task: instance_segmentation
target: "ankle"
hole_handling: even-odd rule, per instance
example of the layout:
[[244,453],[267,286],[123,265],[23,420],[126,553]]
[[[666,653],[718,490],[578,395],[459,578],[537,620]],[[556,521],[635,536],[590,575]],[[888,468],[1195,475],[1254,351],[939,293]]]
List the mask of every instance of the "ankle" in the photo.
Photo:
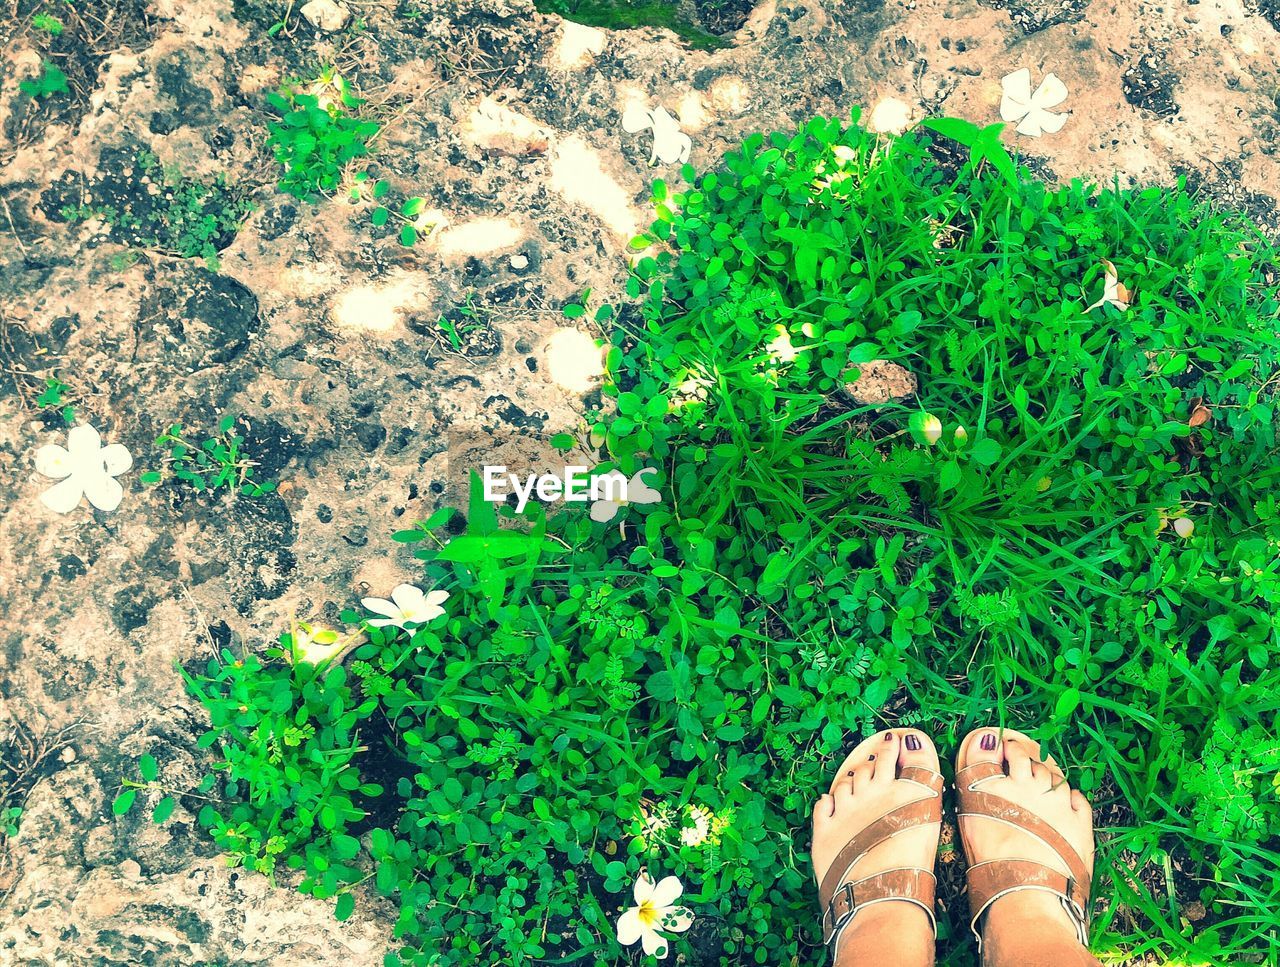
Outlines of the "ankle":
[[845,927],[840,937],[834,967],[864,967],[868,964],[882,963],[886,952],[895,951],[895,958],[900,967],[932,963],[933,933],[929,915],[915,903],[901,900],[888,900],[863,907]]
[[1059,897],[1044,890],[1020,890],[1000,897],[989,906],[980,925],[985,948],[997,950],[1024,943],[1031,934],[1040,942],[1080,944],[1075,925]]

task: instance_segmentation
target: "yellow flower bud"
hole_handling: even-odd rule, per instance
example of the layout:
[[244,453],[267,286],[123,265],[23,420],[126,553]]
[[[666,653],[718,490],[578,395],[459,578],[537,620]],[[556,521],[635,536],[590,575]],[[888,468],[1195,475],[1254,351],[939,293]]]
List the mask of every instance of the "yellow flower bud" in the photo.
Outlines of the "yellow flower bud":
[[1194,531],[1194,523],[1190,518],[1180,517],[1173,521],[1173,528],[1178,536],[1187,539],[1191,537]]
[[931,415],[927,415],[921,424],[921,435],[929,445],[936,444],[942,435],[942,425],[940,421],[937,417]]

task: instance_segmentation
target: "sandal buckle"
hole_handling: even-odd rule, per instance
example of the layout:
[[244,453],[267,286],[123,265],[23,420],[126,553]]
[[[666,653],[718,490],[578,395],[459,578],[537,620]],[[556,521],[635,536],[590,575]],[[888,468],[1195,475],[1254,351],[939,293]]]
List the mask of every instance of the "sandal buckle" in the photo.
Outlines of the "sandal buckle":
[[852,883],[844,883],[837,889],[829,903],[824,915],[824,927],[825,943],[831,944],[844,926],[852,917],[855,910],[855,901]]

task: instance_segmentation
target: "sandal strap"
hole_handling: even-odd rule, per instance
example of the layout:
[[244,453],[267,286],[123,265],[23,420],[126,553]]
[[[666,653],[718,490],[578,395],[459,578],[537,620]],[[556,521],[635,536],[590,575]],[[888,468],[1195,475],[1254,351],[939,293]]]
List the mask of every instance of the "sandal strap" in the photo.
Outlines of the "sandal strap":
[[1006,798],[975,788],[982,782],[1005,775],[1000,763],[980,762],[958,770],[956,780],[959,802],[958,818],[969,816],[1012,826],[1037,839],[1059,856],[1069,872],[1065,874],[1040,862],[1018,858],[993,859],[969,866],[967,889],[971,914],[971,927],[979,939],[978,920],[994,900],[1008,893],[1028,889],[1042,890],[1058,896],[1075,924],[1082,943],[1087,944],[1088,906],[1092,879],[1083,858],[1065,838],[1036,814]]
[[938,773],[919,767],[903,768],[897,781],[911,782],[926,789],[930,794],[922,799],[896,807],[871,823],[852,838],[835,857],[819,887],[819,899],[823,914],[824,942],[829,943],[860,908],[868,903],[891,899],[901,899],[915,902],[927,911],[932,923],[936,882],[931,872],[910,868],[902,868],[881,873],[850,883],[843,882],[858,860],[875,846],[894,836],[911,829],[940,822],[943,779]]
[[967,875],[967,888],[971,917],[970,925],[981,949],[982,935],[978,925],[981,918],[996,900],[1011,893],[1029,890],[1043,891],[1058,897],[1075,927],[1080,944],[1088,946],[1088,886],[1061,872],[1036,861],[1024,859],[997,859],[970,866]]
[[824,944],[831,945],[860,909],[871,904],[891,900],[907,901],[915,904],[925,911],[929,919],[932,931],[936,934],[934,903],[936,892],[936,879],[933,873],[924,869],[903,867],[880,872],[859,880],[847,882],[838,887],[830,903],[825,907],[822,924]]

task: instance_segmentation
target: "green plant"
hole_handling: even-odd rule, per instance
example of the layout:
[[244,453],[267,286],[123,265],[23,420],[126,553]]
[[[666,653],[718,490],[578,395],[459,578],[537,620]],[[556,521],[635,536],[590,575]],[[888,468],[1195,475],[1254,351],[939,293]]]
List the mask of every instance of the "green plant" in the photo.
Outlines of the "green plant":
[[24,810],[20,807],[9,807],[0,812],[0,831],[2,831],[6,839],[16,837],[19,831],[19,822]]
[[[200,258],[211,272],[219,268],[217,253],[237,232],[255,206],[241,191],[229,185],[221,173],[208,183],[187,177],[175,168],[165,168],[152,152],[140,151],[137,158],[140,172],[160,176],[147,192],[139,192],[127,207],[101,202],[64,206],[60,213],[67,221],[103,220],[111,230],[114,236],[127,244],[154,249],[184,258]],[[138,259],[135,252],[113,255],[112,268],[117,272]]]
[[70,387],[55,377],[49,377],[46,381],[45,388],[36,399],[36,405],[45,410],[56,409],[66,425],[70,426],[74,423],[75,415],[75,406],[64,401]]
[[[726,40],[689,22],[682,7],[670,0],[537,0],[536,5],[539,11],[558,15],[575,22],[612,29],[630,29],[638,27],[653,26],[671,30],[696,49],[713,50],[727,46]],[[699,6],[699,11],[709,9],[717,4],[707,3]]]
[[462,352],[468,336],[487,327],[487,311],[473,303],[474,293],[467,293],[462,302],[456,305],[450,313],[441,314],[436,324],[455,352]]
[[[670,945],[691,964],[824,964],[807,850],[809,810],[839,754],[861,735],[895,721],[925,728],[948,756],[963,729],[997,721],[1034,732],[1110,821],[1099,848],[1094,946],[1110,955],[1272,963],[1280,953],[1269,911],[1280,901],[1275,713],[1280,521],[1276,502],[1277,248],[1239,217],[1211,210],[1183,189],[1040,185],[981,129],[942,123],[894,139],[821,118],[790,134],[752,135],[713,172],[684,171],[685,190],[654,183],[655,222],[639,239],[627,314],[600,305],[593,317],[610,330],[604,412],[550,442],[630,477],[649,467],[658,502],[615,507],[622,520],[595,521],[582,505],[509,507],[487,503],[476,477],[463,529],[448,508],[392,536],[422,561],[424,585],[449,591],[445,615],[410,629],[377,628],[351,650],[351,672],[385,724],[380,748],[395,764],[395,802],[331,887],[365,878],[401,906],[389,965],[629,961],[614,943],[614,920],[642,869],[675,873],[702,928],[697,949],[685,933]],[[859,381],[871,363],[899,366],[916,377],[912,395],[859,403]],[[962,920],[943,917],[940,963],[972,963]],[[957,170],[933,160],[939,131],[966,139],[972,154]],[[271,687],[285,671],[264,664],[236,679],[243,695]],[[1125,298],[1101,302],[1107,264],[1123,278]],[[249,810],[259,792],[252,777],[228,795]],[[248,811],[246,834],[266,835],[268,816]],[[1192,901],[1206,908],[1197,930],[1179,912]]]
[[333,192],[338,188],[346,163],[370,153],[370,141],[379,131],[379,123],[351,114],[365,102],[354,94],[348,82],[331,66],[304,87],[296,82],[268,95],[268,101],[281,115],[280,120],[270,123],[267,143],[284,170],[278,183],[279,190],[304,200]]
[[390,223],[399,225],[398,237],[403,246],[412,248],[420,236],[434,229],[434,223],[430,221],[430,213],[425,211],[425,199],[417,196],[408,197],[394,211],[384,200],[392,187],[386,179],[372,180],[368,171],[361,171],[354,175],[349,195],[352,202],[375,201],[380,202],[373,210],[370,217],[374,227],[380,228]]
[[141,256],[137,251],[131,250],[113,253],[107,261],[111,271],[116,272],[122,272],[130,268],[140,260]]
[[157,485],[171,479],[185,482],[197,491],[213,491],[224,488],[231,492],[256,497],[275,491],[276,481],[253,481],[255,463],[242,452],[244,437],[234,431],[236,416],[228,413],[219,420],[216,433],[199,444],[188,440],[180,423],[175,423],[155,440],[155,446],[168,449],[162,470],[144,472],[139,479],[146,485]]
[[33,78],[25,79],[19,82],[19,89],[33,99],[42,99],[47,98],[55,94],[68,92],[67,75],[50,61],[44,61],[39,75]]
[[[192,796],[203,803],[197,819],[226,854],[228,863],[273,877],[279,864],[303,872],[300,891],[321,898],[337,896],[336,916],[346,920],[354,906],[348,887],[366,878],[349,864],[360,851],[359,841],[346,830],[368,814],[358,804],[382,795],[382,787],[362,780],[353,759],[367,749],[359,744],[358,731],[379,706],[376,698],[359,699],[344,669],[328,660],[315,663],[299,657],[303,641],[330,637],[302,624],[280,638],[279,647],[268,650],[266,663],[251,653],[239,658],[226,649],[208,663],[204,675],[183,674],[188,688],[209,712],[211,727],[199,738],[200,747],[216,750],[220,758]],[[126,779],[112,809],[118,816],[129,812],[141,791],[162,795],[152,809],[152,820],[163,823],[173,812],[177,801],[158,780],[158,763],[149,753],[138,760],[141,781]]]
[[46,33],[51,37],[56,37],[61,35],[65,29],[62,21],[56,16],[44,13],[40,13],[33,16],[31,20],[31,25],[33,29]]

